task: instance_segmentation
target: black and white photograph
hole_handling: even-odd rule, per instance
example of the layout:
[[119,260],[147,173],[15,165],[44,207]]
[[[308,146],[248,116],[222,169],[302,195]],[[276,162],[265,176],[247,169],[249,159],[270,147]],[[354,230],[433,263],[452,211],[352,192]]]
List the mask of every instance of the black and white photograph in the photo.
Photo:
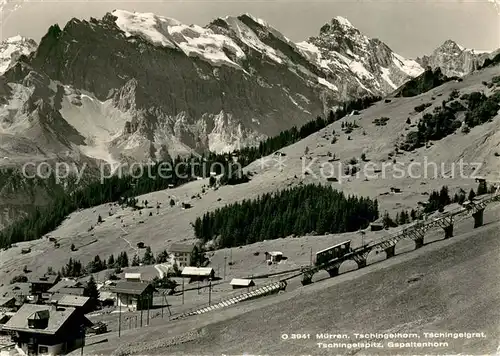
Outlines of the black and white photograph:
[[349,356],[500,355],[500,0],[0,0],[0,356],[265,356]]

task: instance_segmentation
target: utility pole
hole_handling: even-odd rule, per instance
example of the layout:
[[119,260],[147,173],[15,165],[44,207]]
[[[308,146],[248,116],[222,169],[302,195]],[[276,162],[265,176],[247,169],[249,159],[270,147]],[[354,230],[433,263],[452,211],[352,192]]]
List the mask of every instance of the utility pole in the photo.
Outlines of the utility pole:
[[151,295],[151,299],[148,295],[148,302],[147,317],[147,322],[146,326],[149,326],[150,316],[150,308],[152,296]]
[[140,326],[142,329],[143,325],[143,307],[142,298],[140,295],[137,302],[138,307],[140,306]]
[[117,294],[117,299],[119,306],[119,319],[118,334],[119,338],[121,335],[121,304],[118,292]]
[[169,313],[169,316],[173,316],[172,315],[168,301],[164,293],[164,300],[168,309]]
[[226,278],[226,268],[227,262],[226,264],[227,257],[225,254],[224,259],[224,274],[223,278],[224,282]]
[[82,338],[81,355],[82,356],[83,356],[83,354],[85,343],[85,337],[86,335],[85,330],[85,326],[83,325],[81,326]]
[[209,278],[209,302],[208,302],[210,307],[211,304],[211,290],[212,284],[211,286],[212,278]]

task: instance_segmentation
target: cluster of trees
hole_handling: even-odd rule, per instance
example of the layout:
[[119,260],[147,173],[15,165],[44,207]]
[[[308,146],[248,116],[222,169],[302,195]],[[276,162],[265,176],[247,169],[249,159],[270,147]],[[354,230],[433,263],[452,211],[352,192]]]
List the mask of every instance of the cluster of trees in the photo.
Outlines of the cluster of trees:
[[380,118],[374,119],[373,123],[377,126],[386,126],[388,121],[391,119],[387,117],[382,117]]
[[151,250],[150,246],[147,246],[144,254],[141,260],[136,253],[130,261],[128,254],[124,251],[118,254],[116,259],[114,255],[110,255],[107,260],[108,261],[101,259],[99,255],[95,256],[93,261],[92,261],[87,264],[86,271],[89,273],[96,273],[108,269],[115,269],[120,270],[123,268],[131,266],[148,265],[165,262],[168,260],[168,253],[165,251],[160,252],[156,259]]
[[471,128],[475,126],[480,125],[491,120],[497,113],[500,108],[500,92],[496,92],[496,93],[488,97],[483,94],[485,93],[478,92],[474,92],[469,94],[465,94],[460,98],[467,102],[467,109],[466,115],[464,120],[466,125]]
[[378,201],[367,198],[351,196],[347,197],[341,192],[335,190],[331,187],[318,185],[308,185],[291,188],[272,194],[265,194],[254,200],[246,200],[223,207],[197,218],[194,224],[195,236],[205,242],[215,239],[218,248],[244,245],[267,239],[274,239],[294,235],[303,235],[313,232],[319,234],[348,232],[367,227],[370,223],[378,218]]
[[412,209],[409,214],[407,210],[403,210],[397,213],[394,219],[390,217],[389,213],[385,212],[382,218],[382,223],[385,229],[395,227],[409,223],[413,221],[421,219],[422,217],[421,213],[416,211],[417,210]]
[[424,114],[417,126],[417,131],[413,131],[408,134],[405,141],[399,148],[410,151],[416,148],[423,147],[428,141],[439,140],[455,132],[462,124],[456,117],[457,112],[465,111],[465,124],[463,132],[467,133],[470,128],[484,123],[490,121],[496,114],[500,108],[500,93],[498,92],[488,97],[480,92],[474,92],[469,94],[465,94],[460,98],[465,104],[465,106],[459,101],[448,102],[458,97],[458,91],[454,90],[451,94],[448,101],[445,100],[440,107],[436,107],[433,112]]
[[440,191],[433,191],[429,196],[428,202],[424,210],[425,213],[431,213],[437,211],[443,211],[444,207],[452,203],[463,204],[467,200],[472,201],[475,197],[490,193],[494,193],[496,188],[493,186],[488,186],[485,181],[480,181],[475,192],[472,188],[467,195],[463,189],[461,189],[451,198],[449,191],[447,186],[443,186]]
[[342,122],[341,127],[342,130],[347,134],[351,133],[354,129],[359,128],[359,126],[355,121],[353,122]]
[[425,103],[420,105],[419,105],[414,108],[415,112],[419,113],[424,111],[424,110],[432,105],[431,103]]
[[404,150],[410,151],[417,148],[422,147],[429,141],[434,140],[439,140],[455,132],[461,125],[460,121],[455,118],[455,111],[447,106],[444,107],[436,107],[433,114],[429,113],[424,114],[422,118],[417,125],[417,131],[413,131],[407,134],[405,142],[401,144],[400,148]]
[[[448,187],[444,186],[438,191],[432,191],[429,196],[428,201],[423,210],[423,213],[432,213],[436,211],[443,211],[444,207],[452,203],[457,203],[461,204],[465,202],[465,199],[472,200],[477,196],[489,193],[494,193],[496,188],[493,186],[488,187],[486,182],[483,181],[479,183],[476,192],[472,188],[467,195],[463,189],[460,189],[451,199]],[[391,217],[388,212],[385,212],[382,218],[382,223],[385,228],[397,227],[397,226],[406,224],[416,220],[420,220],[422,217],[422,211],[417,211],[413,209],[408,213],[405,209],[396,214],[395,218]]]
[[445,206],[449,205],[452,201],[450,197],[448,188],[447,186],[443,186],[440,191],[432,191],[429,197],[428,202],[424,209],[424,212],[429,213],[437,211],[442,211]]
[[[152,265],[156,263],[161,263],[168,262],[169,255],[166,249],[158,253],[155,258],[150,246],[147,246],[141,259],[136,253],[130,261],[128,255],[125,251],[118,254],[116,258],[113,254],[109,256],[107,260],[102,258],[98,255],[84,267],[82,263],[76,259],[70,258],[67,264],[59,271],[58,275],[65,277],[81,277],[90,274],[97,273],[104,270],[110,269],[114,269],[116,273],[120,273],[122,269],[131,266],[148,265]],[[199,246],[195,246],[191,255],[191,266],[204,266],[207,264],[208,260],[205,254],[206,252],[203,246]],[[174,269],[173,273],[176,275],[180,274],[178,268],[174,264]],[[52,274],[52,268],[47,273]]]
[[429,67],[418,77],[412,79],[404,84],[401,88],[397,96],[407,97],[411,97],[419,95],[441,85],[446,82],[453,80],[459,80],[459,77],[447,77],[442,73],[440,67],[434,70]]
[[61,268],[60,273],[61,276],[66,277],[70,277],[77,278],[82,276],[86,274],[86,271],[84,267],[80,261],[72,258],[70,258],[67,264]]

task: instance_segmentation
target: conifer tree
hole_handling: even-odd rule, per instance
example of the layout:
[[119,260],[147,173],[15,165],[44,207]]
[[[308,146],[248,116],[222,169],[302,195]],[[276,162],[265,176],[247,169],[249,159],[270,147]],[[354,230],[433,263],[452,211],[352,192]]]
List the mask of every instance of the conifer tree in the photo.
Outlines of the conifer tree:
[[95,281],[93,276],[91,275],[89,280],[85,286],[84,288],[83,295],[90,298],[90,302],[94,309],[98,304],[99,300],[99,292],[97,288],[97,285]]
[[133,256],[131,266],[138,266],[140,265],[140,261],[138,256],[137,254],[133,254],[135,255]]
[[478,185],[476,197],[477,196],[483,195],[488,193],[487,185],[485,181],[480,181]]
[[147,245],[144,256],[142,261],[144,265],[151,265],[155,263],[154,256],[151,250],[151,247]]
[[468,196],[468,200],[470,201],[474,200],[475,196],[476,198],[476,193],[472,190],[474,189],[471,189]]
[[115,262],[114,255],[110,255],[108,259],[107,264],[108,268],[114,268],[115,266]]

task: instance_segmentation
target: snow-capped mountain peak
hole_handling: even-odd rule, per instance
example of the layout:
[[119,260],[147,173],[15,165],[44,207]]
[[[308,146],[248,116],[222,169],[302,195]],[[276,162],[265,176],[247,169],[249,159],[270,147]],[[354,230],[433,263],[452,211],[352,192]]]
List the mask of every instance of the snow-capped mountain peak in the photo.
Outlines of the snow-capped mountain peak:
[[37,45],[34,40],[17,35],[6,39],[0,43],[0,74],[2,74],[22,55],[27,55],[36,50]]
[[361,37],[361,38],[365,38],[367,36],[362,35],[358,29],[348,20],[340,16],[335,16],[337,17],[332,18],[330,22],[324,25],[320,30],[320,35],[342,36],[347,35],[355,36],[357,35]]
[[319,35],[308,40],[297,44],[300,50],[313,62],[330,72],[330,75],[341,79],[342,91],[353,92],[362,90],[375,94],[381,94],[389,92],[397,88],[409,78],[417,76],[423,72],[423,68],[415,61],[407,59],[391,50],[386,44],[377,39],[372,39],[363,34],[345,18],[337,16],[328,23],[321,27]]
[[343,26],[349,28],[354,28],[350,21],[345,18],[341,16],[337,16],[333,19],[335,20]]

